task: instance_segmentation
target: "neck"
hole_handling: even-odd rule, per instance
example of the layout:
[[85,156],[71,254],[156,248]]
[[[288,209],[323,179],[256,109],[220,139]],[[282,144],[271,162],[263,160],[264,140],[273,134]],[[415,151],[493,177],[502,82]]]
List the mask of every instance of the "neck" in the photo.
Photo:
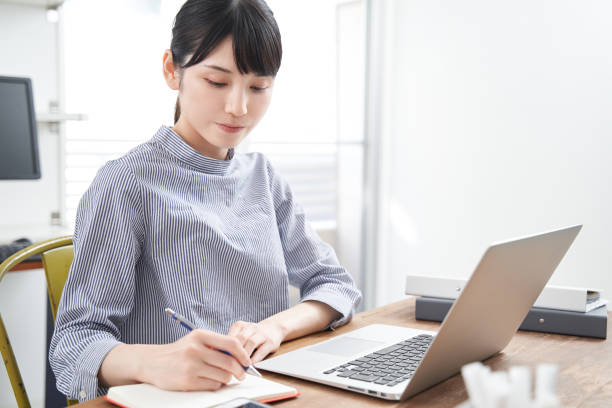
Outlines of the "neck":
[[192,127],[189,124],[182,122],[180,118],[179,121],[172,128],[188,145],[201,154],[207,157],[219,160],[226,160],[227,158],[229,149],[225,148],[220,148],[211,144]]

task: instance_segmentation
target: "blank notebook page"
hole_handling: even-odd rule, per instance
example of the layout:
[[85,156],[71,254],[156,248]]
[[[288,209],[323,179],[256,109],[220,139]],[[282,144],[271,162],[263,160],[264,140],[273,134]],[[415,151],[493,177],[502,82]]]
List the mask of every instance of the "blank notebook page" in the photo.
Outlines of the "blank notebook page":
[[149,384],[136,384],[111,387],[107,395],[107,399],[118,405],[132,408],[167,407],[185,408],[190,407],[196,407],[200,408],[214,406],[233,399],[241,397],[262,401],[294,397],[298,395],[297,389],[278,383],[251,375],[247,375],[245,381],[239,382],[234,379],[227,385],[216,391],[189,392],[171,391],[163,390]]

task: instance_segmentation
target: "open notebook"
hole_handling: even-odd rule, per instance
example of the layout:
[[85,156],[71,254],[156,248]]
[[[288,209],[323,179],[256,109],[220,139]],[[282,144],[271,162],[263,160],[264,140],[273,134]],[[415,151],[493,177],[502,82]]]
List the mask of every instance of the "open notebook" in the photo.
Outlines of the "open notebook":
[[212,407],[236,398],[242,397],[264,402],[269,402],[298,396],[299,392],[294,388],[272,381],[250,375],[247,375],[245,380],[239,382],[234,379],[227,385],[216,391],[189,392],[171,391],[163,390],[149,384],[136,384],[111,387],[105,397],[110,402],[119,406],[133,408],[148,407],[146,408],[165,407],[185,408],[194,407]]

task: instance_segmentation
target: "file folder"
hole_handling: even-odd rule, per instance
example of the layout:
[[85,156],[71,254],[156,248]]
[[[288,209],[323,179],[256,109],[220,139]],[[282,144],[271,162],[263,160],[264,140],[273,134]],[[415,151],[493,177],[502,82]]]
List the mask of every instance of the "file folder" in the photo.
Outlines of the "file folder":
[[[559,286],[551,285],[547,285],[539,296],[534,305],[535,307],[580,312],[588,312],[607,304],[607,300],[602,298],[600,290]],[[439,298],[456,299],[467,282],[467,279],[445,278],[428,276],[412,275],[408,275],[406,279],[405,294],[409,295]]]
[[[576,312],[534,307],[531,308],[518,330],[522,330],[589,337],[605,339],[607,332],[607,323],[608,313],[606,305],[588,312]],[[454,303],[453,299],[426,297],[420,297],[416,298],[415,315],[416,320],[442,321]]]

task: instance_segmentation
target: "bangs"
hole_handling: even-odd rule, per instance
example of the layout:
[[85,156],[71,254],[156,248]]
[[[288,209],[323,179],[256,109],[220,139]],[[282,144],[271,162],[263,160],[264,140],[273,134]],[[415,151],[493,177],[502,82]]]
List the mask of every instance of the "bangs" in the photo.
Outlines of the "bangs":
[[241,74],[253,73],[263,76],[276,76],[281,64],[282,54],[282,49],[280,33],[272,12],[266,7],[262,9],[260,2],[254,0],[223,1],[227,6],[223,18],[218,19],[204,34],[193,40],[197,41],[196,50],[185,67],[197,64],[207,57],[228,35],[232,36],[234,56],[237,67]]
[[[259,75],[272,76],[276,75],[280,67],[282,55],[282,47],[278,28],[272,16],[263,16],[260,10],[250,5],[248,1],[244,1],[235,9],[233,30],[232,30],[235,59],[238,68],[241,73],[253,72]],[[252,10],[244,10],[252,7]]]

